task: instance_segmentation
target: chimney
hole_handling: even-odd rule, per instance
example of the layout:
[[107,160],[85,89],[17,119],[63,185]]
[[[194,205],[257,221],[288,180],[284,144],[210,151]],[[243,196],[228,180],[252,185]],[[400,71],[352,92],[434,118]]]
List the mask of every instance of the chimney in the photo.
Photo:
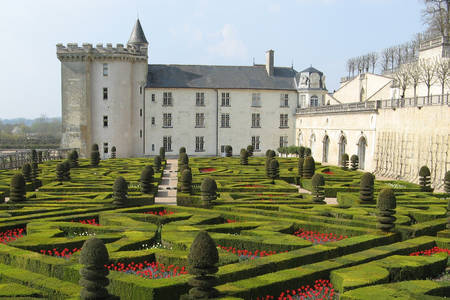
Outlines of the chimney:
[[274,72],[274,50],[269,50],[267,51],[266,52],[266,70],[269,76],[273,76]]

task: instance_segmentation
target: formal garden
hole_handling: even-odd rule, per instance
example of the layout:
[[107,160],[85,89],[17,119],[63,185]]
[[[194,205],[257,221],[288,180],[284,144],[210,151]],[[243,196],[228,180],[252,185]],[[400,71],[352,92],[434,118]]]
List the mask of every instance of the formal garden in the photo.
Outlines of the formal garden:
[[450,235],[448,208],[450,193],[450,171],[446,177],[445,188],[447,193],[434,193],[429,183],[429,168],[420,169],[420,184],[389,180],[379,181],[371,174],[358,170],[357,157],[342,156],[342,166],[325,166],[316,162],[307,150],[294,157],[283,157],[270,150],[263,156],[254,156],[250,147],[232,155],[233,149],[227,149],[227,157],[190,157],[182,147],[178,153],[177,205],[158,205],[155,200],[167,161],[163,149],[160,156],[149,158],[123,158],[99,159],[98,147],[93,146],[90,159],[80,159],[74,151],[65,160],[41,161],[34,151],[31,163],[18,170],[0,170],[0,298],[33,299],[204,299],[209,298],[236,299],[438,299],[450,295],[449,255]]

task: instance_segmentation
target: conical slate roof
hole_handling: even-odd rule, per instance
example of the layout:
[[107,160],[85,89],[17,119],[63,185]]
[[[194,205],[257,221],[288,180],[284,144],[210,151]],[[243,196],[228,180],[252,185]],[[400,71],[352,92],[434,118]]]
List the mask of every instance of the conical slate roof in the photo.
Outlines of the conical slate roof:
[[148,44],[144,33],[139,20],[138,18],[137,20],[134,27],[128,42],[128,44]]

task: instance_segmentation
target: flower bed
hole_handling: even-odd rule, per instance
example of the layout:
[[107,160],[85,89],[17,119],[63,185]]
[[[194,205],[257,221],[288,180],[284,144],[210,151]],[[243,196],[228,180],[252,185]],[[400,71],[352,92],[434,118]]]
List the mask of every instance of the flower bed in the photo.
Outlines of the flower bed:
[[328,300],[335,299],[335,292],[332,285],[329,280],[316,280],[314,285],[310,287],[309,285],[303,286],[297,289],[287,290],[283,292],[276,298],[272,295],[268,295],[261,297],[257,297],[257,300],[263,300],[274,299],[283,300],[287,299],[292,300]]
[[216,171],[216,168],[199,168],[199,172],[201,173],[205,173],[212,172]]
[[126,265],[120,262],[116,264],[105,265],[110,271],[114,271],[123,272],[128,274],[132,274],[148,279],[154,279],[169,278],[181,275],[188,274],[185,267],[182,267],[171,265],[167,267],[163,264],[156,262],[149,262],[145,261],[142,263],[137,263],[131,262],[130,264]]
[[[79,223],[91,225],[96,226],[100,226],[100,224],[98,224],[96,219],[94,218],[92,219],[80,220],[78,221]],[[74,222],[73,220],[72,222]]]
[[[239,261],[241,261],[263,257],[273,255],[278,253],[275,251],[269,251],[267,252],[263,250],[263,251],[256,250],[252,252],[244,249],[236,249],[236,248],[217,245],[217,247],[228,252],[238,255],[239,259]],[[278,252],[280,253],[284,253],[289,251],[285,251],[283,252]]]
[[44,255],[54,256],[55,257],[67,259],[71,259],[69,258],[75,253],[81,250],[82,249],[76,248],[72,248],[74,249],[70,250],[67,248],[63,249],[62,251],[55,248],[52,250],[40,250],[40,253]]
[[171,211],[167,211],[165,208],[163,211],[152,211],[144,212],[144,214],[149,214],[161,216],[174,214],[175,213]]
[[230,219],[226,219],[226,223],[236,223],[236,220]]
[[415,252],[408,254],[411,256],[428,256],[432,255],[436,253],[446,252],[449,256],[450,254],[450,250],[446,248],[433,247],[433,248],[421,251]]
[[335,173],[331,171],[325,171],[322,173],[329,175],[334,175]]
[[339,236],[333,233],[322,233],[314,231],[308,231],[302,228],[293,233],[296,236],[312,242],[314,244],[321,244],[338,241],[344,239],[349,237],[347,236],[343,236],[341,235]]
[[10,242],[14,241],[22,237],[25,231],[25,229],[21,228],[17,228],[9,230],[8,230],[4,232],[0,232],[0,243],[6,244]]
[[262,188],[266,186],[262,185],[244,185],[241,187],[252,188]]

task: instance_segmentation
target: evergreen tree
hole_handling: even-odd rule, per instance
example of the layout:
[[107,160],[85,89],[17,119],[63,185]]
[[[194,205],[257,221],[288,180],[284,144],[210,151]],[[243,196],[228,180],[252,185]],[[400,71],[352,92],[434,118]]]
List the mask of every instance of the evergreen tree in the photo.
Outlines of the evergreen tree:
[[38,163],[38,155],[36,150],[34,149],[32,149],[31,154],[31,158],[32,162]]
[[32,170],[31,165],[29,163],[25,163],[22,168],[22,173],[26,182],[32,182],[31,174]]
[[378,214],[378,221],[377,228],[385,232],[389,232],[393,231],[395,225],[394,223],[396,219],[395,215],[396,201],[395,195],[392,189],[383,189],[380,193],[378,197],[377,207],[379,211]]
[[374,200],[374,177],[372,173],[368,172],[365,172],[361,178],[360,185],[360,193],[359,197],[362,202],[373,202]]
[[70,173],[70,162],[67,160],[62,163],[64,169],[63,174],[63,180],[65,181],[69,181],[71,180]]
[[311,156],[312,153],[310,148],[305,148],[304,155],[305,157],[310,156]]
[[299,157],[298,164],[298,174],[301,178],[303,175],[303,171],[304,159],[303,157]]
[[111,158],[114,159],[116,158],[116,146],[112,146],[111,151]]
[[91,162],[91,166],[96,167],[99,165],[100,161],[100,154],[98,144],[93,144],[91,152],[91,157],[90,155]]
[[43,152],[41,151],[39,151],[37,152],[38,156],[38,163],[42,163],[43,161]]
[[80,256],[79,261],[83,266],[80,270],[81,277],[79,283],[82,288],[80,295],[81,300],[106,299],[111,299],[111,298],[106,288],[109,284],[109,280],[107,277],[109,270],[105,267],[109,262],[109,257],[107,249],[102,240],[93,237],[85,241],[80,252]]
[[448,171],[445,173],[444,182],[444,189],[446,193],[450,194],[450,171]]
[[146,194],[150,194],[152,192],[153,186],[152,184],[154,176],[154,173],[152,165],[147,165],[143,170],[141,173],[140,179],[141,187],[141,192]]
[[195,276],[188,280],[189,285],[193,287],[189,292],[187,299],[206,299],[218,297],[218,292],[214,287],[217,283],[216,277],[210,274],[215,274],[218,270],[217,264],[219,261],[219,256],[216,244],[206,231],[200,231],[197,235],[192,244],[188,256],[188,269],[189,273]]
[[275,179],[278,179],[279,177],[279,164],[277,160],[278,159],[272,158],[270,162],[269,169],[269,176],[272,180],[272,184],[276,183],[275,182]]
[[64,172],[65,172],[64,168],[64,164],[62,163],[58,163],[56,167],[56,173],[57,181],[62,182],[64,181]]
[[214,202],[217,198],[217,186],[216,181],[211,178],[207,177],[202,180],[201,187],[200,186],[201,192],[202,206],[206,207],[207,208],[211,207],[212,203],[213,200]]
[[305,156],[305,148],[304,146],[300,146],[299,149],[299,156],[300,158],[304,158]]
[[31,166],[32,170],[31,171],[31,179],[33,184],[33,188],[36,189],[40,187],[41,186],[41,182],[38,178],[39,172],[38,164],[37,162],[33,162]]
[[349,157],[348,154],[344,153],[341,156],[341,169],[346,170],[348,170]]
[[240,151],[240,164],[243,165],[248,165],[248,151],[247,153],[246,149],[242,148]]
[[19,173],[18,173],[14,175],[13,174],[10,185],[10,197],[9,201],[13,203],[16,203],[21,202],[26,200],[26,185],[25,180],[23,175]]
[[154,163],[155,173],[157,173],[161,171],[161,160],[160,156],[156,156],[154,159]]
[[165,161],[166,157],[165,159],[165,149],[164,147],[160,147],[159,152],[159,156],[160,156],[162,161]]
[[179,152],[179,154],[184,153],[186,153],[186,148],[184,147],[180,147]]
[[253,155],[254,149],[253,145],[248,145],[247,148],[248,157],[252,157]]
[[307,156],[306,158],[305,156],[303,167],[303,178],[308,178],[306,179],[312,178],[315,172],[315,162],[312,156]]
[[359,165],[359,160],[358,156],[354,154],[355,155],[352,155],[350,159],[351,163],[351,169],[352,171],[356,171],[358,169]]
[[128,184],[126,180],[121,176],[120,176],[116,178],[116,179],[113,186],[113,204],[119,207],[123,207],[126,206],[128,190]]
[[181,179],[180,177],[181,184],[180,189],[181,187],[181,192],[186,193],[191,193],[192,188],[191,183],[192,185],[192,174],[190,169],[185,169],[181,174]]
[[312,178],[311,185],[312,183],[312,187],[313,201],[318,204],[325,204],[325,192],[324,190],[325,180],[322,174],[316,173]]
[[76,150],[73,150],[73,151],[69,153],[68,159],[70,163],[70,168],[75,168],[79,166],[78,159],[79,158],[78,153]]
[[422,166],[419,171],[419,182],[421,189],[422,192],[428,192],[432,191],[431,186],[431,173],[428,167],[426,166]]
[[227,145],[225,148],[225,151],[226,157],[232,157],[232,147],[231,145]]

